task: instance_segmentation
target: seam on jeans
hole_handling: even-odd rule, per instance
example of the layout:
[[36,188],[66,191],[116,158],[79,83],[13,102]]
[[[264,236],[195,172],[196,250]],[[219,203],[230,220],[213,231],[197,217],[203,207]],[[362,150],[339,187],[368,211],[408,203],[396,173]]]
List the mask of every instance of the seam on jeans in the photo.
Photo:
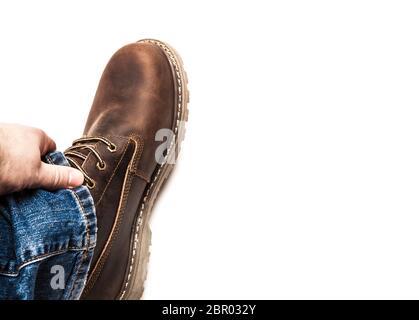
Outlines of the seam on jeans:
[[88,219],[87,220],[87,215],[84,208],[78,195],[75,191],[70,189],[72,195],[74,195],[76,199],[75,200],[77,203],[82,212],[83,218],[85,223],[86,241],[85,245],[88,249],[90,246],[90,241],[91,243],[90,234],[90,230],[89,232],[90,227],[90,223]]
[[50,210],[47,211],[53,213],[63,212],[67,212],[71,210],[74,210],[74,208],[68,208],[64,209]]
[[[89,230],[90,228],[90,224],[87,218],[87,216],[79,196],[78,195],[73,189],[68,189],[73,196],[73,198],[76,202],[81,210],[83,215],[83,218],[85,222],[85,226],[86,236],[87,237],[86,242],[86,247],[89,248],[90,246],[90,234]],[[54,164],[52,160],[49,156],[50,155],[46,155],[46,159],[52,164]],[[75,195],[75,199],[74,198]]]
[[85,261],[89,260],[89,249],[91,245],[90,231],[89,231],[91,226],[90,221],[87,217],[87,213],[77,192],[70,190],[72,195],[75,197],[75,200],[82,212],[83,217],[85,224],[86,239],[85,248],[86,248],[83,253],[79,258],[76,263],[74,269],[72,273],[74,279],[71,284],[71,289],[69,290],[70,294],[69,294],[68,298],[72,299],[74,296],[74,291],[76,287],[77,279],[80,272],[81,267]]
[[[76,199],[72,198],[78,203],[78,206],[81,210],[83,213],[83,217],[85,222],[86,230],[85,228],[87,240],[86,241],[86,248],[90,248],[90,244],[91,242],[89,228],[90,230],[90,224],[88,218],[87,220],[87,215],[85,211],[79,196],[78,195],[73,189],[68,189],[73,196],[75,196]],[[50,164],[54,164],[52,160],[49,155],[46,155],[45,157]]]
[[[73,297],[73,293],[76,286],[75,285],[77,281],[77,276],[79,273],[81,266],[83,262],[87,257],[88,256],[87,254],[85,258],[85,253],[84,253],[79,257],[78,258],[73,271],[72,274],[72,278],[71,289],[68,291],[70,292],[67,298],[71,298]],[[88,252],[87,249],[86,252]]]
[[62,254],[69,251],[80,251],[88,249],[89,248],[84,248],[68,247],[68,248],[36,256],[30,259],[26,260],[17,266],[17,271],[15,272],[4,271],[0,271],[0,275],[14,276],[18,275],[21,269],[32,263],[38,262],[50,257]]

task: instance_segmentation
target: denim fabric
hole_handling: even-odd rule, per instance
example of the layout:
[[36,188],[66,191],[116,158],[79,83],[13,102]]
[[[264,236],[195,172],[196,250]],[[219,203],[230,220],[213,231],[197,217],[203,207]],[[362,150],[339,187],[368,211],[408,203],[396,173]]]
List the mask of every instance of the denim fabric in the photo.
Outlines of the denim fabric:
[[[95,210],[93,200],[89,191],[86,187],[82,186],[74,189],[63,189],[52,192],[40,189],[24,191],[0,197],[0,299],[78,299],[85,285],[88,271],[96,242],[96,235],[97,231]],[[49,163],[59,165],[69,165],[63,154],[59,152],[54,152],[47,155],[44,159]]]

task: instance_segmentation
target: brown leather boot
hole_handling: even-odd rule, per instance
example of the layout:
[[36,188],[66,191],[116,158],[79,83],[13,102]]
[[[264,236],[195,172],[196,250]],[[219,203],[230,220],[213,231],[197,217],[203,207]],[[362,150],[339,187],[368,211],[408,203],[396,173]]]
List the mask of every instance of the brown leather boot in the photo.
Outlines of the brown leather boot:
[[83,298],[88,299],[138,299],[142,296],[148,259],[151,233],[149,227],[150,211],[163,183],[173,169],[174,161],[177,157],[187,115],[188,90],[186,77],[181,60],[177,53],[165,43],[155,40],[142,40],[122,48],[114,54],[103,73],[85,128],[82,138],[74,141],[73,146],[66,150],[65,154],[72,166],[81,170],[85,176],[85,184],[89,187],[95,202],[98,225],[97,244]]

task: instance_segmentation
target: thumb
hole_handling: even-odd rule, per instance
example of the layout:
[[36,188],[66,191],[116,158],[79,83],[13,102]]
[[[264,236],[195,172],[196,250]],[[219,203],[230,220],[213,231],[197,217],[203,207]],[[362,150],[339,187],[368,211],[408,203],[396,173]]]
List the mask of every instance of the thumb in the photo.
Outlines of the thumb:
[[70,167],[64,166],[54,165],[42,163],[40,169],[38,177],[38,181],[37,185],[40,187],[51,190],[54,190],[62,188],[70,188],[79,186],[84,182],[84,177],[82,173],[78,170]]

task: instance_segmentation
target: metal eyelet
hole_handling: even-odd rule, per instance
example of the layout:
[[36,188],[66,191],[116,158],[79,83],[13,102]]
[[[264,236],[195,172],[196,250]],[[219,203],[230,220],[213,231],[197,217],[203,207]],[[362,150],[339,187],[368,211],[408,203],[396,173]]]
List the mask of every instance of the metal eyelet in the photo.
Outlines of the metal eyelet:
[[117,146],[114,144],[112,144],[108,146],[107,149],[111,152],[115,152],[117,150]]
[[102,171],[105,170],[106,166],[106,162],[105,164],[104,160],[102,166],[100,162],[99,162],[96,163],[97,170],[98,169]]
[[89,189],[93,189],[96,185],[95,181],[93,180],[89,181],[86,183],[86,185]]

